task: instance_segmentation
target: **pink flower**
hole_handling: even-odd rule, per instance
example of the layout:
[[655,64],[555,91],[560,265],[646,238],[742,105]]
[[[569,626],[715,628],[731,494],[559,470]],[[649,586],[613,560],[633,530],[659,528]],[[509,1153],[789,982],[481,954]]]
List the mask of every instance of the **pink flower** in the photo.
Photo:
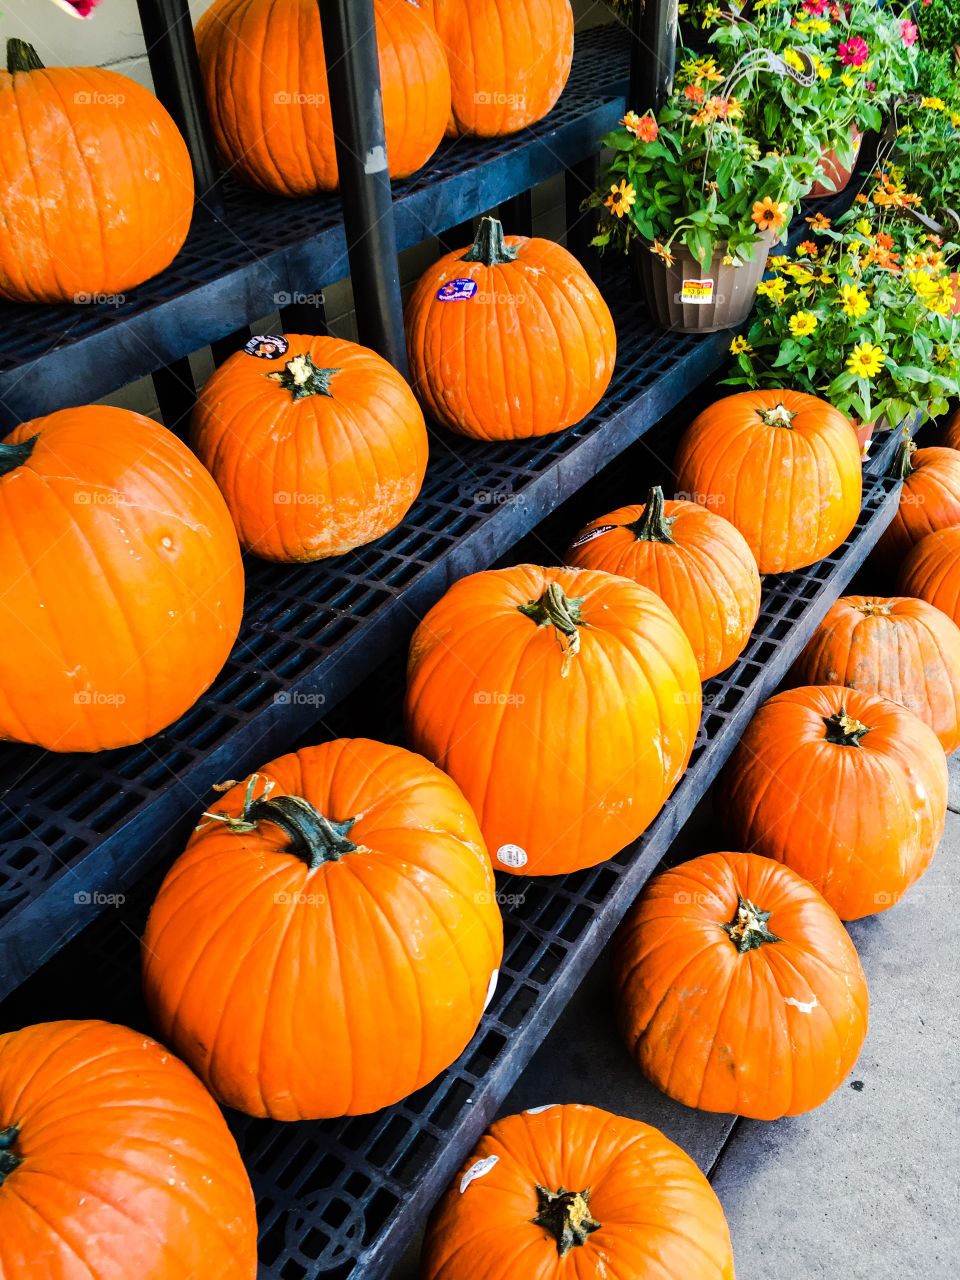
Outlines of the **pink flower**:
[[819,16],[828,8],[828,0],[803,0],[802,6],[810,15]]
[[919,29],[916,24],[908,20],[901,21],[901,30],[903,43],[908,46],[915,44],[919,35]]
[[53,0],[59,7],[74,17],[81,18],[87,18],[91,16],[95,8],[100,2],[100,0]]
[[875,92],[877,86],[875,81],[871,81],[865,82],[865,87],[868,92]]
[[854,67],[862,66],[867,60],[869,53],[869,48],[866,42],[862,37],[856,36],[845,42],[840,44],[837,51],[840,62],[844,65]]

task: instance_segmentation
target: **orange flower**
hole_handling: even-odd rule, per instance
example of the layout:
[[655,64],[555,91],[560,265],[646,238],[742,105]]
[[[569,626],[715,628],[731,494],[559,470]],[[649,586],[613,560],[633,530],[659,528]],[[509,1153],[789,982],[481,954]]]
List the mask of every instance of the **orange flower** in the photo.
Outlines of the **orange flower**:
[[876,243],[879,248],[885,250],[889,250],[893,248],[895,243],[893,237],[888,233],[882,232],[877,234],[876,239]]
[[686,99],[698,104],[704,100],[705,94],[704,90],[697,84],[691,84],[686,87],[684,91]]
[[797,255],[815,258],[819,257],[819,250],[817,246],[813,241],[805,240],[798,245],[797,250]]
[[762,200],[754,203],[751,218],[761,231],[778,231],[785,223],[789,205],[776,202],[769,196]]
[[868,197],[862,193],[858,193],[854,198],[855,202],[859,204],[868,204]]
[[805,222],[815,231],[819,231],[829,229],[832,221],[820,212],[814,215],[806,217]]
[[669,247],[662,245],[656,238],[650,248],[650,251],[660,257],[668,267],[674,266],[675,257]]

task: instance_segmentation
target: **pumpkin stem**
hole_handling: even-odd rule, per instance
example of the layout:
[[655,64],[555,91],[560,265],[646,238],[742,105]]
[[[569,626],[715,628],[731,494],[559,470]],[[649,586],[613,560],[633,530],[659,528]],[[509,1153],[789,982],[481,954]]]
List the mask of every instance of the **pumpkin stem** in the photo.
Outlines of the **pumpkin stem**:
[[912,461],[912,456],[918,446],[911,438],[905,437],[899,444],[891,472],[891,478],[904,480],[915,471]]
[[789,410],[781,403],[772,408],[764,410],[758,410],[758,415],[766,426],[787,428],[791,428],[796,413]]
[[318,368],[314,363],[309,353],[302,353],[289,360],[282,370],[268,373],[266,377],[279,383],[286,390],[290,391],[294,402],[313,395],[332,396],[331,381],[342,370],[335,368]]
[[828,717],[823,717],[826,728],[825,740],[838,745],[859,747],[861,738],[870,731],[869,727],[847,713],[842,706],[839,711]]
[[661,486],[654,486],[649,491],[643,517],[628,526],[639,540],[672,544],[674,543],[671,530],[675,519],[664,516],[664,496]]
[[33,46],[27,42],[17,38],[9,38],[7,42],[7,70],[10,75],[19,72],[27,72],[44,69],[44,64]]
[[485,216],[481,221],[472,247],[460,260],[466,262],[479,262],[488,267],[505,264],[515,260],[518,252],[517,248],[506,245],[502,225],[499,220],[491,216]]
[[520,612],[534,621],[538,626],[553,625],[564,652],[561,674],[566,677],[571,659],[580,651],[580,637],[578,627],[584,623],[580,609],[584,598],[568,598],[557,582],[551,582],[539,599],[517,607]]
[[16,1169],[22,1162],[22,1158],[13,1150],[14,1144],[19,1134],[19,1127],[14,1125],[0,1131],[0,1187],[8,1175]]
[[784,941],[768,930],[767,925],[771,912],[762,910],[738,893],[738,908],[733,920],[720,926],[729,936],[740,954],[759,948],[765,944]]
[[0,476],[6,475],[24,464],[31,456],[39,436],[34,436],[27,440],[17,443],[10,444],[0,443]]
[[559,1256],[563,1258],[572,1248],[584,1245],[589,1235],[599,1229],[602,1224],[593,1218],[589,1211],[590,1187],[580,1192],[567,1191],[562,1187],[554,1193],[538,1184],[536,1188],[538,1203],[538,1212],[532,1223],[546,1230],[556,1241]]
[[857,610],[867,617],[889,616],[891,612],[891,606],[883,600],[877,599],[869,599],[862,604],[857,606]]

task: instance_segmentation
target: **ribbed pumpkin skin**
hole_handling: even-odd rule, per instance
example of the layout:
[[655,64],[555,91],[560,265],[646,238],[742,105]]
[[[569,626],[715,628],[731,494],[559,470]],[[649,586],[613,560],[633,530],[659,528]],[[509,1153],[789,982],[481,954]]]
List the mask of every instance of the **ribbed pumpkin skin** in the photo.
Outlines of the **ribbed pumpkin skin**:
[[[851,920],[885,910],[899,900],[928,867],[943,833],[947,798],[947,762],[935,733],[914,714],[885,698],[832,685],[802,687],[778,694],[761,706],[721,774],[716,807],[739,846],[786,864],[815,885],[842,919]],[[843,711],[870,729],[857,746],[828,742],[825,718]]]
[[513,133],[545,117],[552,109],[567,83],[572,63],[575,21],[569,0],[428,0],[427,8],[432,7],[434,23],[446,49],[451,73],[453,107],[451,133],[497,136]]
[[12,74],[0,70],[0,298],[25,302],[84,302],[128,291],[166,268],[180,249],[189,230],[193,209],[194,183],[188,152],[171,117],[151,93],[125,76],[105,69],[56,67]]
[[[688,640],[667,607],[648,589],[602,572],[525,566],[476,574],[455,584],[424,618],[413,638],[409,659],[406,710],[410,742],[457,781],[475,811],[497,869],[532,875],[560,874],[600,863],[637,838],[655,817],[688,764],[699,722],[701,698],[696,662]],[[583,598],[579,654],[563,647],[552,625],[539,625],[519,608],[538,601],[552,582],[570,599]],[[528,861],[517,864],[509,846],[519,846]]]
[[950,447],[930,447],[915,451],[910,461],[912,469],[904,480],[897,511],[877,545],[877,555],[887,563],[898,564],[917,543],[931,532],[960,524],[960,453]]
[[[590,1280],[617,1276],[625,1280],[656,1280],[668,1276],[692,1280],[735,1280],[730,1234],[720,1202],[695,1163],[656,1128],[591,1107],[572,1103],[506,1117],[489,1128],[432,1214],[425,1241],[421,1273],[424,1280]],[[556,1237],[533,1221],[538,1215],[538,1185],[549,1191],[588,1191],[589,1214],[602,1225],[561,1258]],[[460,1190],[463,1177],[481,1160],[497,1160],[494,1166]]]
[[[287,334],[288,351],[280,361],[267,361],[240,350],[217,369],[201,391],[191,424],[193,448],[215,478],[225,498],[244,548],[269,560],[297,562],[338,555],[374,540],[400,524],[419,492],[427,465],[428,443],[424,416],[404,379],[384,359],[368,349],[334,338]],[[338,370],[329,380],[330,394],[311,394],[298,399],[274,378],[306,353],[319,370]]]
[[[848,420],[826,402],[805,394],[786,390],[758,390],[723,398],[699,415],[681,439],[674,465],[679,492],[731,521],[744,536],[756,558],[760,574],[779,573],[809,566],[835,550],[849,535],[859,515],[862,495],[862,467],[856,436]],[[760,415],[781,405],[796,415],[790,427],[767,425]]]
[[[648,507],[641,505],[624,506],[586,525],[567,554],[566,562],[576,567],[595,569],[621,575],[653,590],[670,607],[693,647],[702,681],[725,670],[739,657],[749,638],[759,612],[761,584],[754,556],[740,532],[730,523],[697,504],[685,501],[666,501],[663,508],[673,542],[643,540],[630,526],[642,521]],[[590,538],[593,531],[612,525],[617,527]]]
[[902,594],[919,597],[944,613],[960,627],[960,527],[951,527],[931,533],[914,546],[904,559],[897,576],[897,588]]
[[960,629],[943,612],[919,599],[908,597],[887,598],[852,596],[840,599],[832,606],[793,669],[792,679],[803,685],[837,684],[888,698],[911,711],[933,729],[947,754],[960,747]]
[[127,1028],[97,1021],[64,1021],[31,1026],[0,1037],[0,1128],[19,1127],[13,1150],[22,1162],[0,1184],[0,1277],[11,1280],[128,1280],[132,1277],[196,1280],[202,1276],[254,1280],[257,1270],[257,1224],[253,1194],[235,1142],[217,1106],[192,1073],[160,1044]]
[[[838,1088],[858,1058],[867,1030],[869,1000],[866,982],[855,947],[835,912],[812,886],[787,867],[755,854],[723,852],[701,856],[652,879],[617,935],[613,957],[614,983],[622,1035],[646,1078],[669,1096],[690,1107],[766,1120],[803,1113],[820,1105]],[[725,928],[737,918],[740,898],[770,915],[765,927],[779,939],[742,952]]]
[[[616,334],[608,306],[583,268],[562,246],[543,239],[506,236],[505,245],[518,251],[514,261],[492,266],[463,260],[466,249],[446,255],[424,273],[407,304],[405,324],[412,385],[428,415],[456,432],[483,440],[522,439],[554,433],[582,421],[600,401],[612,378],[616,357]],[[478,292],[470,299],[441,302],[436,295],[452,280],[475,280]]]
[[[300,795],[334,823],[357,819],[349,834],[357,850],[311,869],[272,821],[245,835],[216,823],[202,822],[164,882],[150,915],[143,941],[144,991],[157,1026],[222,1101],[249,1114],[287,1120],[366,1114],[396,1102],[426,1084],[458,1057],[477,1028],[503,949],[502,927],[489,860],[474,816],[455,783],[412,752],[370,741],[341,739],[281,757],[258,772],[277,784],[271,796]],[[237,816],[243,809],[245,783],[219,798],[212,811]]]
[[[213,133],[224,164],[232,173],[271,193],[292,197],[337,189],[338,173],[319,12],[316,0],[215,0],[197,22],[196,35]],[[444,134],[450,111],[450,75],[441,40],[415,0],[374,0],[389,171],[392,177],[406,177],[420,169],[434,153]]]
[[192,706],[218,675],[236,638],[242,614],[244,578],[239,546],[227,508],[212,479],[186,447],[163,427],[138,414],[117,408],[89,406],[61,411],[18,426],[4,441],[5,446],[39,437],[28,460],[0,477],[0,634],[0,737],[39,745],[55,751],[92,751],[136,743],[166,727]]

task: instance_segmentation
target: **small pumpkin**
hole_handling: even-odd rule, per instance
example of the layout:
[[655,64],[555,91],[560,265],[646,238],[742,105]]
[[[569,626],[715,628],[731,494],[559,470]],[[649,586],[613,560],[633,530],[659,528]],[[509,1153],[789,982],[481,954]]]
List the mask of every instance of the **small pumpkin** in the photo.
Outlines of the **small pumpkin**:
[[0,297],[17,302],[89,302],[128,291],[166,269],[186,239],[193,213],[194,183],[188,151],[170,115],[150,92],[123,74],[100,68],[44,67],[35,50],[20,39],[7,42],[7,71],[0,71]]
[[685,769],[691,755],[700,718],[701,692],[696,662],[690,643],[666,605],[648,589],[605,572],[523,566],[475,574],[456,583],[423,619],[413,638],[409,657],[406,713],[411,744],[456,779],[474,809],[497,868],[530,875],[558,875],[602,862],[636,839],[655,817]]
[[960,524],[960,453],[950,447],[930,447],[917,450],[914,442],[905,440],[898,451],[896,470],[903,480],[897,511],[877,545],[877,556],[884,562],[898,564],[921,539],[936,530]]
[[902,594],[918,597],[936,608],[960,626],[960,525],[935,531],[920,540],[905,557],[897,575],[897,588]]
[[822,1104],[838,1088],[858,1058],[867,1030],[869,994],[855,946],[834,911],[814,888],[789,867],[751,853],[721,852],[696,858],[653,878],[618,933],[612,963],[618,1014],[625,1041],[645,1076],[664,1093],[690,1107],[766,1120],[804,1113]]
[[581,421],[601,401],[612,376],[616,355],[616,335],[608,306],[584,269],[562,246],[541,238],[505,237],[500,222],[490,217],[482,219],[473,247],[446,255],[424,273],[409,300],[405,319],[409,360],[414,389],[428,413],[440,423],[464,435],[487,440],[522,439],[554,433]]
[[624,506],[589,523],[574,541],[566,557],[567,564],[619,574],[653,590],[671,609],[693,646],[702,681],[727,669],[742,653],[759,614],[761,585],[754,556],[740,532],[729,522],[694,502],[665,500],[660,486],[651,488],[645,506]]
[[933,730],[911,712],[885,698],[835,685],[799,687],[776,695],[761,706],[728,761],[718,784],[718,810],[739,845],[788,865],[817,888],[843,920],[851,920],[882,911],[895,904],[928,867],[944,829],[947,798],[947,771],[945,755]]
[[215,484],[184,444],[158,424],[136,413],[103,405],[63,410],[18,426],[0,446],[0,634],[0,738],[35,744],[56,751],[92,751],[137,743],[166,727],[192,706],[218,675],[237,636],[243,607],[244,577],[240,551],[230,514]]
[[372,1113],[414,1092],[455,1061],[475,1031],[496,982],[503,949],[503,932],[489,860],[474,816],[454,782],[410,751],[366,740],[342,739],[280,757],[242,783],[233,784],[204,817],[166,878],[151,911],[143,940],[143,979],[148,1006],[163,1037],[176,1047],[220,1100],[249,1114],[283,1121]]
[[852,596],[839,599],[831,608],[793,668],[792,679],[802,685],[836,684],[888,698],[912,711],[934,730],[945,752],[952,753],[960,744],[960,629],[943,612],[919,599],[908,597],[874,597]]
[[234,1140],[216,1104],[192,1073],[163,1046],[127,1028],[96,1021],[64,1021],[35,1025],[0,1036],[0,1275],[43,1280],[130,1280],[131,1276],[184,1280],[216,1276],[228,1280],[254,1280],[257,1273],[257,1224],[253,1193]]
[[329,337],[286,335],[283,361],[265,361],[243,350],[232,355],[205,383],[192,418],[192,444],[223,492],[244,548],[272,561],[309,561],[340,554],[371,542],[400,524],[419,492],[427,465],[428,441],[423,415],[405,380],[382,357],[356,344]]
[[806,567],[834,551],[848,537],[861,511],[862,467],[857,440],[848,420],[828,403],[808,394],[785,390],[757,390],[733,395],[717,401],[697,417],[681,439],[675,462],[678,492],[725,517],[741,531],[754,554],[761,574],[780,573]]
[[449,133],[489,136],[508,135],[539,121],[552,110],[567,83],[572,63],[574,40],[574,17],[570,0],[426,0],[448,57],[452,86],[452,115]]
[[[338,170],[319,8],[316,0],[215,0],[197,22],[196,37],[212,130],[225,167],[242,179],[273,194],[295,197],[338,188]],[[439,145],[450,117],[450,76],[444,46],[416,0],[374,0],[388,168],[393,178],[410,176],[426,163]]]
[[547,1106],[499,1120],[487,1131],[435,1209],[427,1229],[422,1258],[422,1280],[498,1280],[621,1277],[625,1280],[655,1280],[669,1276],[692,1280],[734,1280],[734,1263],[728,1226],[717,1195],[691,1158],[654,1127],[586,1105]]

